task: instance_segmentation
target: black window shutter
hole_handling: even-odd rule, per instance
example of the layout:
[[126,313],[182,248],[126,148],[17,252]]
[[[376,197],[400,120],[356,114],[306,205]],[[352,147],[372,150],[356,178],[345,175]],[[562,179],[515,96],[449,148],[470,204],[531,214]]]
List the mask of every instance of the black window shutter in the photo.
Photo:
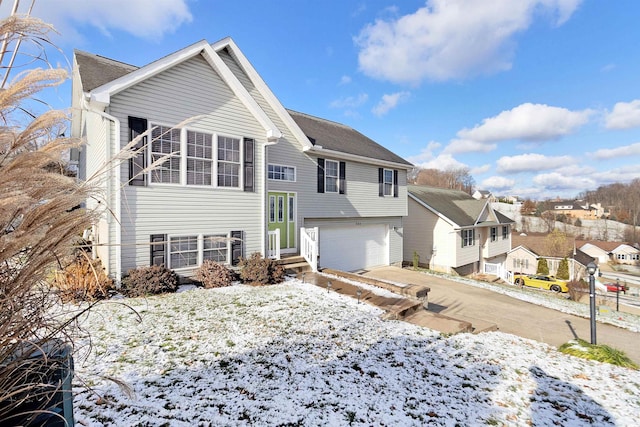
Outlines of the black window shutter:
[[395,170],[393,172],[393,179],[394,193],[394,197],[399,197],[398,190],[399,190],[398,179],[398,172],[399,171]]
[[325,163],[323,158],[318,158],[317,177],[317,192],[320,193],[324,193],[325,191],[325,176],[324,169]]
[[167,234],[155,234],[150,236],[150,264],[152,265],[163,266],[167,266]]
[[244,192],[254,192],[254,155],[255,141],[250,138],[244,138]]
[[379,168],[378,172],[379,178],[379,196],[382,197],[384,196],[384,170],[383,168]]
[[346,163],[344,162],[340,162],[339,165],[339,194],[345,194],[346,192]]
[[[145,136],[133,147],[138,151],[137,155],[129,159],[129,185],[136,186],[146,186],[146,174],[144,170],[146,167],[146,151],[147,137]],[[129,141],[133,140],[134,138],[148,130],[148,123],[146,119],[133,117],[129,116],[128,119],[129,133],[130,131]]]
[[231,231],[230,235],[232,239],[231,242],[231,247],[232,257],[231,264],[235,266],[239,263],[241,257],[244,257],[243,231]]

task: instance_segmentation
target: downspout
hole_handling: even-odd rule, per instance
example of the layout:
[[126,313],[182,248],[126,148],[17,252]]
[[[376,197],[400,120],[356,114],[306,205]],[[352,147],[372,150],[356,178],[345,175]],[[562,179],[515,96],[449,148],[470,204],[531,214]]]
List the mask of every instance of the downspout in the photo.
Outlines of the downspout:
[[267,220],[267,214],[266,209],[268,196],[267,187],[267,178],[268,174],[267,167],[268,162],[267,155],[267,147],[277,144],[277,140],[272,140],[269,137],[268,142],[263,144],[262,180],[261,189],[262,194],[261,201],[261,218],[262,225],[261,229],[262,247],[262,256],[266,258],[268,253],[268,240],[267,231],[268,227]]
[[114,202],[115,206],[112,210],[115,221],[115,265],[116,263],[115,280],[119,283],[122,277],[121,246],[121,192],[119,185],[121,174],[121,161],[118,161],[115,166],[115,177],[113,170],[108,166],[116,153],[112,152],[111,140],[114,139],[114,145],[120,141],[120,135],[121,127],[120,120],[113,116],[103,111],[92,109],[83,97],[83,102],[88,111],[95,113],[107,120],[113,122],[114,126],[114,138],[111,138],[111,133],[107,139],[106,159],[108,178],[107,183],[109,196],[115,188],[115,198]]

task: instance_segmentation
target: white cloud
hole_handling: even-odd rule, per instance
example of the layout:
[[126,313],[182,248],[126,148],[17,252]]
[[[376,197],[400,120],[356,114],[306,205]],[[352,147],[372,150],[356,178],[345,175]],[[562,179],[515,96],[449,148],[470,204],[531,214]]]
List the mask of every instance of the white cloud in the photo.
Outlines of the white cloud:
[[410,93],[405,91],[389,94],[385,94],[376,106],[372,110],[373,114],[379,117],[384,115],[394,108],[400,103],[406,101],[410,97]]
[[612,112],[607,114],[605,118],[605,124],[607,129],[627,129],[629,128],[640,127],[640,100],[634,100],[630,102],[620,102],[616,103]]
[[494,117],[484,119],[482,124],[470,129],[464,129],[456,133],[460,138],[484,143],[515,139],[530,141],[543,141],[555,139],[573,132],[582,125],[586,124],[593,113],[592,110],[573,111],[563,108],[539,104],[524,103],[510,110],[504,111]]
[[408,157],[407,161],[416,165],[428,162],[434,158],[434,154],[433,153],[436,149],[440,148],[442,144],[436,141],[430,141],[425,148],[424,147],[418,155]]
[[458,161],[448,154],[442,154],[438,156],[431,159],[431,160],[419,163],[417,162],[411,162],[416,166],[425,169],[436,169],[444,171],[454,169],[465,168],[468,166]]
[[466,0],[428,0],[424,6],[412,14],[386,19],[379,19],[363,28],[354,41],[360,49],[359,56],[359,68],[369,76],[394,82],[416,84],[426,78],[439,81],[462,78],[474,75],[489,74],[510,69],[515,46],[515,35],[528,29],[537,13],[552,15],[556,25],[561,25],[569,19],[582,0],[496,0],[488,1]]
[[640,156],[640,143],[635,143],[630,145],[607,149],[600,149],[592,154],[596,159],[600,160],[616,158],[635,156]]
[[534,184],[553,190],[566,190],[570,189],[577,190],[583,190],[596,188],[597,185],[595,180],[587,177],[566,176],[560,173],[553,172],[546,174],[540,174],[533,178]]
[[571,156],[559,156],[555,157],[532,153],[514,156],[506,156],[502,157],[496,162],[498,172],[503,173],[512,173],[536,171],[540,171],[554,169],[565,166],[575,161]]
[[515,180],[505,178],[500,176],[494,176],[486,179],[481,182],[481,187],[485,188],[489,188],[498,190],[502,190],[512,188],[515,184]]
[[141,38],[153,40],[160,40],[164,35],[174,33],[182,24],[189,23],[193,19],[186,0],[113,0],[105,1],[65,0],[63,4],[56,1],[43,1],[35,3],[33,15],[53,24],[55,28],[69,39],[81,38],[81,28],[92,27],[98,30],[107,36],[114,30],[122,31]]
[[335,100],[330,103],[330,108],[356,108],[361,106],[366,103],[368,99],[368,95],[366,93],[362,93],[356,96],[351,96]]
[[453,139],[449,144],[442,152],[453,154],[465,153],[470,152],[489,152],[495,150],[498,146],[495,144],[488,144],[467,139]]
[[479,166],[472,168],[471,167],[470,173],[472,176],[477,175],[483,174],[489,171],[489,169],[490,171],[492,166],[490,164],[487,164]]
[[633,180],[638,178],[638,170],[640,170],[640,163],[637,164],[624,166],[609,171],[599,172],[589,175],[598,181],[600,185],[605,184],[616,183],[622,183],[629,182]]

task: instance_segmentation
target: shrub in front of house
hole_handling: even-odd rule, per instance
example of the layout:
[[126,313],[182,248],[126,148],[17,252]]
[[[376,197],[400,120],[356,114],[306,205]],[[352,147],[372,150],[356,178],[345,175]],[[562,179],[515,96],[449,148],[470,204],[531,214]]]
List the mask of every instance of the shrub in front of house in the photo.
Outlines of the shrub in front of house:
[[569,299],[573,301],[579,301],[582,297],[584,295],[589,293],[589,288],[587,283],[583,280],[575,280],[567,282]]
[[201,266],[196,271],[194,275],[194,279],[201,283],[206,288],[214,288],[230,286],[235,279],[236,281],[236,274],[231,270],[222,264],[211,260],[205,260]]
[[90,259],[85,254],[79,254],[63,271],[56,271],[53,282],[53,286],[56,290],[58,295],[63,302],[94,301],[104,299],[109,297],[109,291],[113,289],[113,281],[107,276],[99,259],[95,260]]
[[241,268],[240,273],[240,278],[242,282],[255,286],[259,286],[279,283],[285,280],[285,268],[269,258],[264,258],[257,252],[252,254],[249,258],[242,258],[239,264]]
[[136,297],[149,295],[175,292],[178,287],[178,277],[175,272],[162,266],[157,266],[153,266],[139,267],[135,269],[130,269],[122,281],[121,293],[128,297]]

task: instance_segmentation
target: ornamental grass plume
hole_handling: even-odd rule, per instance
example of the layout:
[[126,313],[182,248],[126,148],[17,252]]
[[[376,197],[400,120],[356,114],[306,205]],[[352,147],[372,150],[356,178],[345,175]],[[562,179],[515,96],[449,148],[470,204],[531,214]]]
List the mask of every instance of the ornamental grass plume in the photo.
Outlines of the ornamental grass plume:
[[[52,359],[32,357],[35,353],[54,343],[71,341],[69,330],[70,320],[56,317],[50,310],[59,301],[48,283],[53,276],[53,271],[62,267],[72,256],[74,244],[78,241],[83,231],[92,224],[92,215],[80,207],[91,193],[90,185],[78,181],[67,173],[64,158],[69,149],[80,144],[79,140],[60,137],[67,120],[66,113],[52,110],[41,114],[33,114],[30,110],[34,97],[44,88],[61,84],[68,74],[63,70],[50,67],[44,54],[37,55],[29,53],[29,60],[44,61],[45,68],[22,71],[0,90],[0,425],[30,424],[44,408],[61,385],[51,380],[51,369],[60,369]],[[42,48],[46,43],[46,34],[51,28],[39,20],[31,17],[12,16],[0,22],[1,59],[12,46],[17,47],[16,40],[31,41]],[[31,414],[24,414],[26,407]],[[13,57],[8,68],[13,66]]]

